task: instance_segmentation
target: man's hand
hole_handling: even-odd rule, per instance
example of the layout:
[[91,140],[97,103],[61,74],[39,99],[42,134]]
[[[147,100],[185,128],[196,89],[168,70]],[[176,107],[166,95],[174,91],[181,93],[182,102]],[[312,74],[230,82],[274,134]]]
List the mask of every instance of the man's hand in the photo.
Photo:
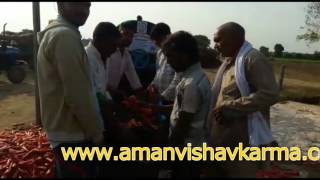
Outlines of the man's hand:
[[223,119],[223,117],[222,110],[223,110],[222,106],[218,107],[213,110],[213,115],[215,119],[215,122],[219,124],[221,124]]
[[97,136],[95,136],[92,140],[93,144],[96,146],[102,146],[104,143],[104,136],[105,135],[101,134]]
[[147,91],[150,92],[154,93],[158,93],[156,88],[154,84],[150,84],[147,88]]
[[148,86],[147,89],[147,96],[151,98],[150,101],[153,103],[157,104],[160,100],[161,97],[158,90],[157,89],[153,84],[152,84]]
[[151,104],[146,105],[155,111],[155,113],[161,113],[167,115],[165,116],[170,116],[172,111],[173,105],[163,105]]

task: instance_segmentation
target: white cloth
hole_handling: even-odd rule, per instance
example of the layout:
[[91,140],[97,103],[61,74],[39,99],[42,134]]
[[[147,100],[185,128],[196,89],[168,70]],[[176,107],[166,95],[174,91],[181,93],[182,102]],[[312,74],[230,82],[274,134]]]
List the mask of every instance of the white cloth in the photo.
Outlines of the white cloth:
[[107,84],[108,88],[115,89],[117,89],[121,80],[122,76],[125,74],[130,84],[133,89],[138,89],[142,87],[141,83],[137,74],[130,54],[127,48],[124,51],[123,56],[121,53],[119,49],[114,53],[111,56],[107,61],[107,76],[106,74],[107,80]]
[[148,24],[148,23],[144,21],[137,21],[137,33],[139,33],[146,34],[148,29],[147,30]]
[[107,98],[108,99],[112,99],[109,93],[109,92],[106,91],[107,83],[107,79],[106,64],[104,64],[100,53],[99,52],[94,46],[91,41],[85,48],[89,63],[90,67],[90,72],[92,80],[92,82],[95,92],[97,93],[99,92],[104,94]]
[[150,84],[154,84],[157,89],[162,96],[166,98],[166,100],[173,101],[174,101],[175,95],[175,91],[176,87],[180,81],[179,74],[177,74],[173,68],[167,63],[167,59],[163,53],[161,49],[157,52],[157,56],[156,63],[157,69],[156,74],[152,83]]
[[[261,113],[262,112],[253,112],[255,113],[250,113],[248,116],[248,124],[249,142],[252,146],[256,146],[268,144],[274,140],[272,133],[266,121]],[[245,55],[252,49],[252,45],[248,42],[246,40],[240,49],[235,62],[235,76],[237,87],[238,87],[241,94],[241,96],[249,96],[250,92],[250,89],[246,78],[245,71]]]
[[106,71],[106,66],[103,62],[101,56],[101,55],[91,42],[89,42],[89,43],[85,48],[90,66],[90,71],[93,83],[94,89],[98,92],[104,91],[106,88],[106,78],[107,80]]

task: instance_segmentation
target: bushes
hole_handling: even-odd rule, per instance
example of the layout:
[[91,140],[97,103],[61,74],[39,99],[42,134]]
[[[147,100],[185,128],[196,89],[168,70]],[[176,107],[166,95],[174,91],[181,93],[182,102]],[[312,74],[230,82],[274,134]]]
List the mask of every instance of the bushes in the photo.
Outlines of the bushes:
[[271,56],[270,55],[269,50],[270,49],[264,46],[261,46],[259,50],[261,50],[259,51],[267,57]]
[[218,52],[213,49],[209,48],[205,49],[199,49],[200,55],[200,61],[203,68],[217,68],[219,67],[221,63],[218,59]]

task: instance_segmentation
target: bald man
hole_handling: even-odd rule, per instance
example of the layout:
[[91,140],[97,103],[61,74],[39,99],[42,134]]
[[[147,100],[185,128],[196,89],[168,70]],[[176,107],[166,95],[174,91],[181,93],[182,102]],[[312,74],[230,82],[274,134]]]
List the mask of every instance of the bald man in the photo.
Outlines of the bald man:
[[[249,42],[245,41],[245,31],[243,27],[238,24],[233,22],[229,22],[220,26],[214,35],[215,48],[225,59],[219,70],[214,84],[212,88],[213,94],[213,105],[210,118],[207,120],[208,136],[208,143],[216,148],[218,146],[236,148],[240,142],[247,146],[253,146],[249,140],[248,125],[248,114],[256,112],[260,112],[269,129],[270,127],[270,118],[269,111],[270,107],[277,102],[279,95],[279,89],[277,84],[272,66],[265,56],[251,46]],[[211,168],[208,169],[209,176],[232,177],[254,177],[260,163],[244,161],[241,162],[237,161],[233,162],[228,161],[222,162],[211,163]],[[239,84],[237,84],[235,71],[236,66],[235,63],[238,55],[245,49],[244,46],[248,49],[243,57],[245,77],[249,87],[249,95],[240,94]],[[266,141],[266,144],[260,144],[259,146],[271,145],[275,141]],[[262,134],[267,136],[269,134]]]
[[90,2],[58,2],[58,7],[59,15],[57,19],[50,21],[50,24],[39,35],[38,70],[39,89],[42,123],[44,129],[48,137],[48,139],[54,151],[56,159],[56,173],[57,177],[96,177],[96,167],[90,162],[75,162],[63,160],[60,147],[87,147],[100,145],[103,141],[103,123],[99,108],[90,77],[89,66],[85,50],[81,42],[81,36],[78,27],[84,25],[89,15]]

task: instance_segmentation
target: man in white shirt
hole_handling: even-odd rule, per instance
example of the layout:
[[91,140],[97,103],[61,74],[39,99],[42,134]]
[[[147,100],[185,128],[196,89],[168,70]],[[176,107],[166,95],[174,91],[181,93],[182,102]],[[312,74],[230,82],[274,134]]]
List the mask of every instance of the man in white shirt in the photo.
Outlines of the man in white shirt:
[[107,90],[107,67],[106,69],[107,62],[106,62],[110,55],[116,51],[119,40],[121,35],[119,31],[113,23],[107,22],[100,22],[96,27],[93,33],[93,39],[85,48],[90,66],[90,70],[93,86],[97,96],[100,107],[100,110],[104,120],[105,130],[112,119],[112,104],[109,103],[109,100],[113,100]]
[[[176,89],[176,96],[170,118],[170,128],[169,139],[171,146],[178,146],[180,147],[187,146],[187,143],[192,143],[192,146],[200,148],[205,141],[205,121],[209,113],[209,109],[212,95],[211,90],[210,83],[205,73],[201,67],[199,60],[199,55],[197,43],[193,36],[189,33],[182,31],[180,31],[173,34],[164,42],[163,47],[164,54],[167,56],[168,62],[176,72],[182,73],[181,80]],[[173,177],[200,177],[201,163],[199,162],[193,162],[184,161],[180,162],[175,162],[173,169]]]
[[131,56],[127,47],[131,44],[133,36],[133,31],[124,24],[120,25],[121,39],[119,44],[119,48],[111,56],[107,63],[107,88],[110,92],[115,101],[121,100],[123,96],[131,95],[130,90],[131,88],[135,94],[142,89],[142,86],[138,76],[135,69]]
[[166,56],[163,53],[161,47],[163,42],[167,37],[167,36],[171,34],[170,28],[167,24],[163,23],[159,23],[154,26],[154,27],[151,32],[151,38],[155,41],[156,45],[160,48],[157,52],[156,64],[157,68],[156,74],[153,81],[151,83],[149,87],[154,86],[157,90],[160,96],[162,101],[164,101],[164,104],[172,104],[174,100],[175,96],[175,90],[177,85],[180,81],[179,74],[177,74],[173,68],[168,64]]

